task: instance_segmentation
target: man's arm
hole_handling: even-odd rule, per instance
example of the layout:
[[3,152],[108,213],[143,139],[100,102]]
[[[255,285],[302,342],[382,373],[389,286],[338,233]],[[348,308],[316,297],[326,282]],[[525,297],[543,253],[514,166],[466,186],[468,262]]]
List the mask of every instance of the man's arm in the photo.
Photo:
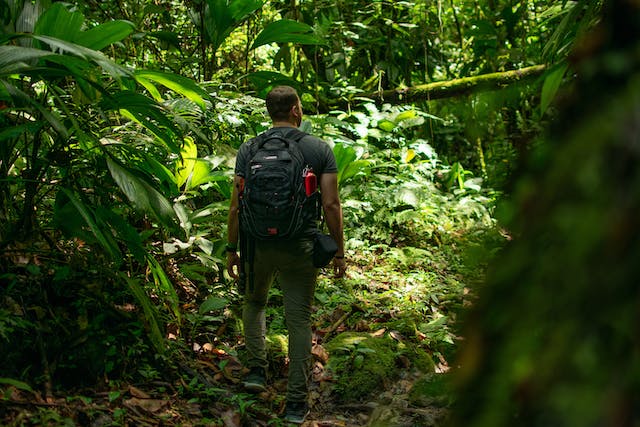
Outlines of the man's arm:
[[[236,175],[234,179],[231,199],[228,216],[227,229],[227,248],[237,248],[239,237],[239,204],[238,191],[242,178]],[[238,269],[240,265],[240,259],[237,251],[227,250],[227,271],[232,278],[238,279]]]
[[344,276],[346,269],[346,263],[344,257],[343,217],[339,196],[337,178],[337,173],[323,173],[320,178],[320,184],[322,200],[322,205],[327,226],[330,234],[337,244],[338,250],[333,261],[334,272],[337,278]]

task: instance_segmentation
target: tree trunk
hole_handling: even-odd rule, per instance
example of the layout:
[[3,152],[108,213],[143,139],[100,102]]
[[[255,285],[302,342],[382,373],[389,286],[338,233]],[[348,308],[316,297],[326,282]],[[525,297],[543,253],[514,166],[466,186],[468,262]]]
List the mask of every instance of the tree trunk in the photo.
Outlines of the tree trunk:
[[325,113],[334,109],[344,110],[350,106],[364,102],[363,97],[379,104],[385,103],[398,104],[453,97],[467,94],[474,91],[498,89],[516,82],[534,78],[540,76],[546,69],[546,65],[536,65],[516,70],[513,70],[451,80],[431,83],[408,88],[396,89],[381,91],[359,96],[355,99],[334,101],[320,106],[318,113]]

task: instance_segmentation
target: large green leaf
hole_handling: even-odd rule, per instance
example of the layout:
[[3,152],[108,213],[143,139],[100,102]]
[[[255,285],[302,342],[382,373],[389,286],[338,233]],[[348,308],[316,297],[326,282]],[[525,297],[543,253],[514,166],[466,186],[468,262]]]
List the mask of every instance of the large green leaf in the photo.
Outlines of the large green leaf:
[[5,45],[0,47],[0,75],[7,75],[22,72],[23,70],[33,68],[29,64],[33,61],[48,57],[56,56],[50,52],[39,49],[9,45]]
[[173,285],[167,276],[164,270],[157,260],[151,256],[147,256],[147,264],[153,276],[155,284],[157,288],[157,292],[163,299],[163,300],[169,307],[176,319],[179,325],[181,322],[181,313],[179,305],[179,298]]
[[350,179],[357,175],[366,174],[370,173],[371,162],[367,160],[359,159],[356,150],[353,148],[339,143],[334,146],[333,152],[335,156],[338,168],[338,183],[341,185]]
[[134,30],[133,24],[129,22],[121,20],[115,20],[104,23],[85,31],[82,28],[85,18],[81,13],[76,11],[70,12],[63,3],[55,3],[43,13],[38,20],[35,27],[34,34],[48,36],[69,42],[75,43],[93,50],[100,50],[129,36]]
[[110,21],[92,28],[79,34],[77,38],[73,41],[83,46],[96,50],[100,50],[112,44],[120,41],[127,37],[133,32],[134,28],[133,24],[127,21],[119,20]]
[[220,177],[212,173],[210,163],[203,159],[196,159],[191,175],[187,182],[187,189],[190,190],[198,187],[203,184],[204,184],[221,179]]
[[38,36],[36,35],[32,38],[46,43],[53,50],[59,51],[62,54],[70,54],[81,58],[96,64],[115,79],[120,80],[125,77],[131,77],[132,75],[130,71],[112,61],[100,52],[71,42],[47,36]]
[[177,179],[172,171],[168,169],[165,165],[150,155],[146,155],[144,158],[144,162],[142,167],[145,171],[159,180],[162,185],[166,188],[165,194],[169,194],[169,197],[178,195]]
[[181,153],[181,158],[176,167],[175,175],[177,184],[180,188],[184,186],[185,191],[191,190],[203,184],[220,179],[211,173],[211,164],[207,161],[197,157],[197,147],[193,138],[185,137]]
[[75,41],[84,21],[84,16],[79,12],[70,12],[63,3],[55,3],[39,17],[34,29],[34,34],[50,36],[59,39],[71,42]]
[[541,93],[541,104],[540,102],[541,113],[545,112],[555,97],[556,94],[559,89],[569,64],[565,63],[556,67],[548,73],[544,81]]
[[206,107],[204,99],[209,95],[191,79],[172,73],[144,70],[135,72],[135,79],[149,90],[153,95],[157,101],[161,101],[162,99],[158,91],[153,86],[152,82],[158,83],[180,94],[194,102],[204,110]]
[[3,384],[11,386],[23,391],[34,393],[34,391],[27,383],[17,380],[10,378],[0,378],[0,384]]
[[266,0],[232,0],[229,4],[229,9],[233,18],[238,22],[241,22],[254,12],[261,8],[265,4]]
[[161,105],[146,96],[129,91],[121,91],[110,95],[101,101],[101,106],[106,109],[118,111],[126,117],[131,119],[150,130],[155,135],[166,144],[168,148],[178,155],[180,148],[176,142],[176,139],[181,132],[176,125],[165,113]]
[[162,354],[166,351],[164,338],[164,334],[162,333],[161,324],[158,319],[159,315],[155,304],[147,294],[137,278],[132,278],[123,272],[120,272],[119,277],[127,283],[131,293],[141,306],[146,320],[149,326],[149,337],[155,348],[158,353]]
[[185,137],[180,156],[181,157],[176,167],[175,174],[178,186],[181,187],[185,184],[192,174],[197,158],[197,147],[194,140],[189,137]]
[[134,205],[141,210],[153,216],[162,224],[169,227],[173,226],[176,220],[175,213],[169,201],[159,192],[148,183],[112,159],[107,159],[107,164],[112,176],[121,190]]
[[122,217],[106,207],[98,206],[95,211],[96,217],[109,226],[113,234],[119,238],[124,244],[127,249],[138,262],[144,262],[147,252],[145,249],[140,235],[136,229]]
[[42,117],[61,135],[65,138],[69,136],[69,131],[60,119],[57,114],[49,110],[48,107],[39,103],[31,97],[15,86],[0,79],[0,87],[4,86],[4,88],[11,98],[15,105],[22,106],[30,106],[34,108],[42,114]]
[[224,309],[229,303],[228,299],[215,296],[211,296],[200,305],[198,312],[203,315],[212,311],[218,311]]
[[258,96],[265,97],[269,90],[278,85],[286,85],[291,86],[301,91],[300,83],[285,75],[280,73],[269,71],[259,71],[248,74],[247,78],[254,86],[258,91]]
[[98,242],[107,252],[112,260],[118,262],[122,260],[122,254],[116,243],[111,236],[103,231],[96,220],[93,212],[74,194],[72,190],[63,188],[61,190],[66,196],[79,215],[80,215],[95,237]]
[[215,52],[234,29],[246,19],[249,15],[262,7],[265,1],[261,0],[207,0],[205,9],[203,26],[205,31],[205,37],[211,44]]
[[306,45],[322,45],[327,44],[321,39],[313,34],[313,28],[304,23],[287,19],[283,19],[271,23],[260,32],[252,44],[251,49],[271,43],[285,43],[289,42]]

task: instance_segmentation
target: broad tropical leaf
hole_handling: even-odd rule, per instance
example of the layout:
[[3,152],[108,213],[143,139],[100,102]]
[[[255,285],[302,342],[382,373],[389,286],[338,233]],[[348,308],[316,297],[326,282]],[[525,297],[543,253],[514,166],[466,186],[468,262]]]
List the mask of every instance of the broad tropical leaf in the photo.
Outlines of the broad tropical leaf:
[[107,164],[112,176],[119,187],[131,202],[139,209],[155,217],[161,223],[170,227],[175,223],[176,217],[170,202],[159,192],[148,183],[112,159],[107,159]]
[[119,20],[110,21],[87,30],[83,31],[84,16],[79,12],[71,12],[61,3],[55,3],[43,13],[38,20],[35,27],[34,34],[48,36],[83,46],[98,51],[114,43],[121,41],[132,33],[134,28],[130,22]]
[[219,48],[233,30],[247,18],[252,13],[261,8],[264,4],[264,0],[207,0],[203,25],[205,32],[206,39],[211,43],[215,52]]
[[305,45],[322,45],[327,44],[321,39],[313,34],[313,28],[304,23],[287,19],[283,19],[271,23],[259,33],[251,47],[252,50],[260,46],[272,43],[283,43],[290,42]]
[[75,208],[99,243],[108,253],[112,260],[118,262],[122,260],[122,253],[114,240],[108,233],[104,233],[102,229],[98,224],[93,213],[91,211],[71,190],[63,188],[61,191],[64,193]]
[[115,20],[99,25],[81,33],[78,36],[74,41],[83,46],[96,50],[101,50],[128,37],[134,30],[133,24],[129,22],[121,20]]
[[358,157],[356,150],[351,147],[346,146],[342,144],[336,144],[333,149],[338,168],[338,183],[341,185],[358,174],[367,174],[370,170],[371,162],[367,160],[357,159]]
[[185,184],[192,174],[197,158],[197,147],[194,140],[189,137],[185,137],[180,155],[181,157],[177,165],[175,174],[178,186],[181,187]]
[[123,272],[118,275],[119,277],[126,282],[130,291],[142,308],[144,313],[145,318],[149,326],[149,337],[158,353],[162,354],[166,351],[164,337],[158,317],[158,311],[154,303],[147,294],[137,279],[129,277]]
[[264,97],[271,88],[277,85],[286,85],[291,86],[299,90],[301,90],[300,83],[285,75],[280,73],[269,71],[259,71],[248,74],[247,78],[258,90],[260,95]]
[[39,35],[44,35],[71,42],[75,41],[84,21],[84,16],[79,12],[69,12],[63,3],[55,3],[39,17],[34,29],[34,34]]
[[147,264],[152,274],[159,294],[163,296],[163,299],[169,306],[179,325],[181,321],[181,313],[179,305],[179,298],[173,285],[167,276],[164,270],[157,260],[150,255],[147,256]]
[[46,43],[53,50],[57,51],[62,54],[70,54],[92,62],[101,67],[107,73],[114,78],[119,81],[123,78],[132,76],[131,72],[123,67],[117,64],[108,58],[101,52],[67,41],[47,36],[31,36],[35,39]]
[[180,152],[180,148],[176,142],[176,138],[181,134],[175,123],[165,114],[161,105],[146,96],[129,91],[121,91],[110,95],[101,102],[101,106],[107,110],[119,111],[120,113],[148,129],[161,140],[165,143],[170,150],[176,154]]
[[545,112],[553,100],[562,82],[569,64],[563,63],[548,73],[544,81],[541,94],[541,101],[540,105],[541,113]]
[[216,311],[224,309],[229,303],[228,299],[215,296],[211,296],[201,304],[198,310],[200,314],[205,314],[212,311]]
[[159,92],[153,85],[153,83],[158,83],[184,96],[194,102],[204,110],[206,107],[204,99],[209,95],[192,80],[176,74],[163,72],[144,70],[135,72],[135,79],[151,92],[158,102],[162,100]]
[[204,184],[221,179],[227,179],[226,177],[222,177],[212,174],[211,169],[210,163],[203,159],[196,159],[193,169],[192,173],[189,178],[187,182],[187,189],[193,189],[198,187],[203,184]]
[[0,46],[0,75],[7,75],[21,72],[32,67],[29,63],[46,57],[52,57],[56,55],[48,51],[44,51],[40,49],[8,45]]

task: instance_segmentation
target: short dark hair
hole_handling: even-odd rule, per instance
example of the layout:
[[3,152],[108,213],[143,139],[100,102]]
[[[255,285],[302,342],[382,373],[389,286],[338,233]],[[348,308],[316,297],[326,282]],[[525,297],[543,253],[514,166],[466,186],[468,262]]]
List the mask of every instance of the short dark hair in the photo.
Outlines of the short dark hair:
[[266,106],[271,119],[275,121],[285,121],[289,119],[289,113],[292,107],[297,104],[299,97],[295,89],[289,86],[277,86],[268,93],[266,97]]

